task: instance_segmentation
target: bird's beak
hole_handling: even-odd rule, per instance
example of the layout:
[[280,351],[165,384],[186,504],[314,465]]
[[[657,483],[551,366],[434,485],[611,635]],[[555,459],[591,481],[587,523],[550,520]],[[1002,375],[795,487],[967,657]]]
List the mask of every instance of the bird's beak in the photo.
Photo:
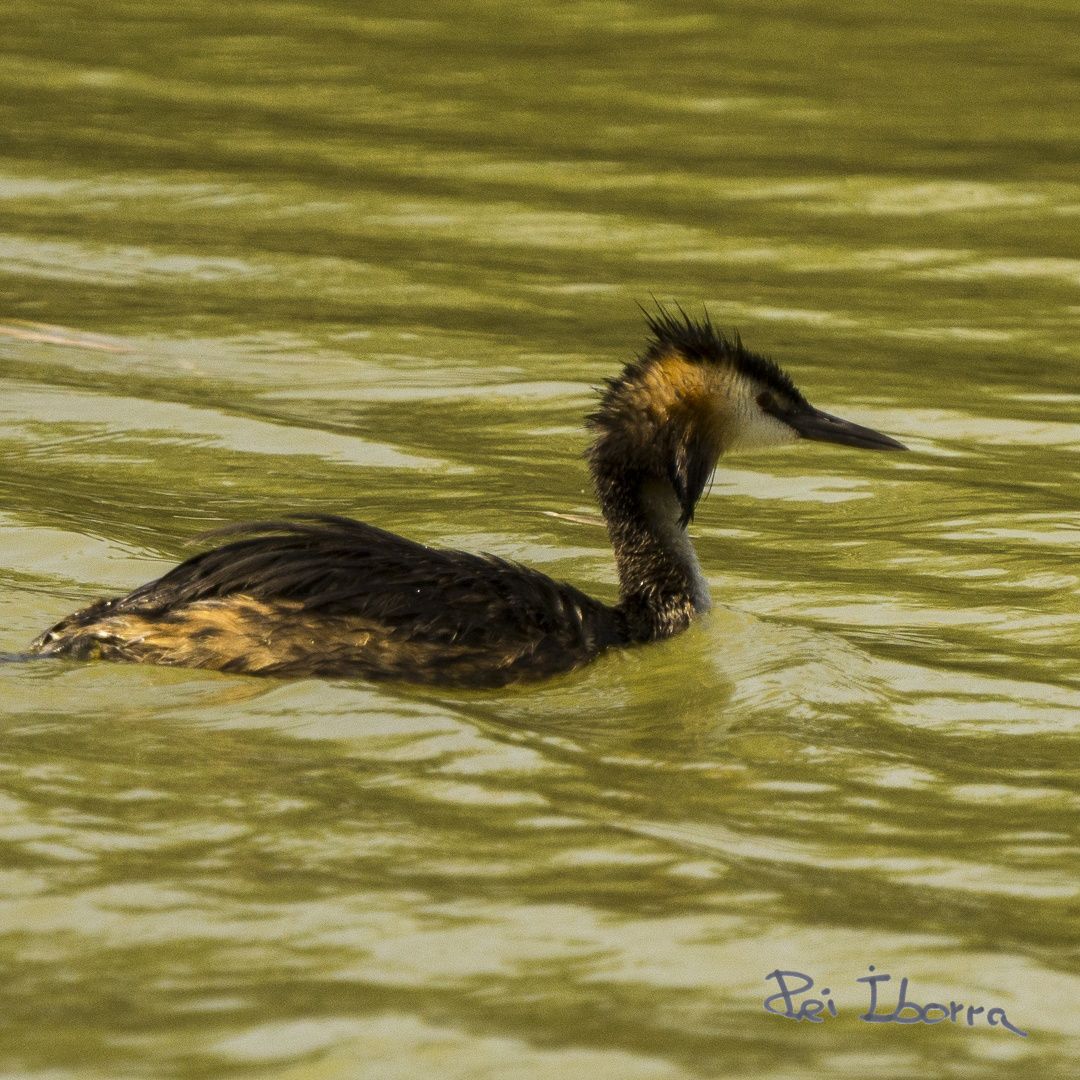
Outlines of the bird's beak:
[[879,432],[821,411],[809,405],[802,408],[786,411],[782,418],[800,437],[814,441],[821,441],[874,450],[907,450],[906,446],[892,438]]

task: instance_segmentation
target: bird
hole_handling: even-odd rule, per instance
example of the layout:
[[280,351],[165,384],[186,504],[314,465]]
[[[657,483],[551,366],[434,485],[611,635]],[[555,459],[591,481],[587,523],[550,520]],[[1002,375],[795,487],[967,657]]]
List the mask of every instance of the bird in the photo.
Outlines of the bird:
[[609,605],[541,572],[499,557],[428,546],[362,522],[331,514],[298,515],[231,526],[211,534],[219,542],[124,596],[99,600],[61,620],[30,644],[31,655],[171,665],[277,677],[347,677],[483,690],[549,678],[586,664],[608,651],[663,640],[679,633],[711,607],[708,588],[687,529],[721,455],[809,440],[873,450],[906,450],[895,438],[815,409],[777,362],[744,346],[739,333],[720,330],[709,319],[659,305],[644,313],[649,334],[644,349],[601,387],[599,404],[585,420],[592,437],[585,457],[613,549],[619,584],[617,602]]

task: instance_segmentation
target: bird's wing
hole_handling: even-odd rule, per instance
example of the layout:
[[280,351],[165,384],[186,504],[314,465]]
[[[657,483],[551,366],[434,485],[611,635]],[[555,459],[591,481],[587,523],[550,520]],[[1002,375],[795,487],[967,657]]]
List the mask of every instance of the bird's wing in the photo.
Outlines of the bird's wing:
[[431,548],[364,523],[342,517],[323,515],[284,520],[253,522],[216,533],[237,537],[228,543],[196,555],[114,603],[113,612],[151,612],[180,607],[201,600],[243,594],[257,599],[295,601],[304,611],[357,617],[431,641],[480,642],[495,634],[583,632],[582,621],[611,610],[572,587],[530,569],[493,556]]

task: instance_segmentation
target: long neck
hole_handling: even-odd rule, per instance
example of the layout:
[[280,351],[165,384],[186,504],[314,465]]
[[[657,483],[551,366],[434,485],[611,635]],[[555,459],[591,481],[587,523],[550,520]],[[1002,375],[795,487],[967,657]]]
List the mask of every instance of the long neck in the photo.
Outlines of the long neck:
[[693,616],[710,608],[709,594],[694,549],[680,520],[683,510],[669,481],[634,472],[626,473],[594,460],[594,480],[614,550],[620,584],[620,609],[624,612],[633,638],[647,641],[670,636],[686,628]]

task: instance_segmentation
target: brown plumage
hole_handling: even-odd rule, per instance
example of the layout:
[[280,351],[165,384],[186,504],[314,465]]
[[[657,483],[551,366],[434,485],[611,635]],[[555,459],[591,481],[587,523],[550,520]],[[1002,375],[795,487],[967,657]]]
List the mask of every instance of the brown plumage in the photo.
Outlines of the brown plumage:
[[891,439],[814,410],[778,366],[718,332],[709,323],[662,311],[647,318],[652,337],[645,353],[609,382],[589,425],[596,435],[587,456],[619,569],[620,601],[611,607],[536,571],[494,557],[428,547],[345,517],[317,516],[253,523],[222,531],[234,539],[193,557],[124,597],[100,601],[73,614],[42,634],[30,647],[35,654],[189,666],[265,675],[357,676],[455,686],[493,687],[563,672],[591,660],[605,650],[671,636],[709,606],[707,591],[685,529],[721,452],[809,438],[883,449],[903,448]]
[[37,639],[33,647],[54,654],[179,665],[271,675],[356,675],[453,685],[502,685],[530,673],[537,677],[567,669],[569,655],[586,659],[626,637],[615,611],[542,574],[491,556],[433,549],[346,517],[321,516],[246,524],[232,529],[240,538],[197,555],[123,598],[101,601],[69,617]]

